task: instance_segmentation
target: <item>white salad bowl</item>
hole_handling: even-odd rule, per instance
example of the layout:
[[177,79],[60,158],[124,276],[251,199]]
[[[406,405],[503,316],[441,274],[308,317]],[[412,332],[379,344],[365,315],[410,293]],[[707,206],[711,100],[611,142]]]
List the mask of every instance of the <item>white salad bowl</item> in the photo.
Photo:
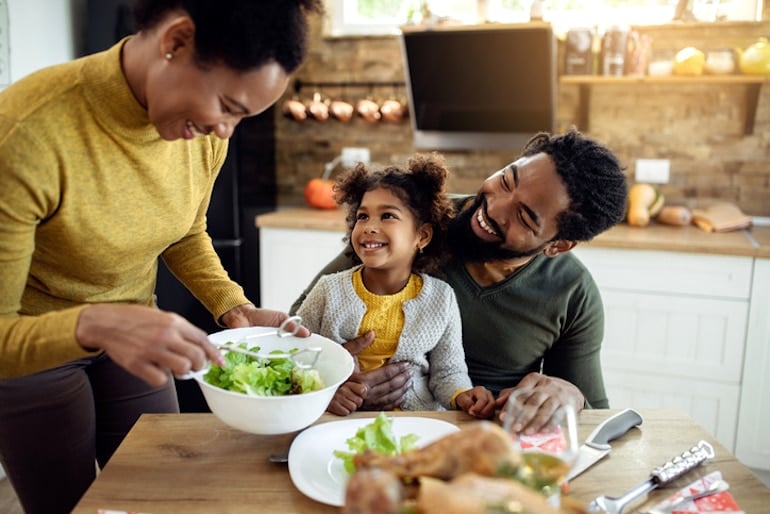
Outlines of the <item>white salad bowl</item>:
[[275,328],[257,327],[249,327],[226,330],[209,335],[210,341],[219,345],[254,338],[249,344],[259,346],[259,353],[266,353],[275,350],[286,351],[311,347],[322,347],[316,366],[325,387],[313,392],[281,396],[255,396],[226,390],[208,383],[203,379],[209,367],[190,374],[198,383],[206,401],[213,414],[226,424],[246,432],[265,435],[289,433],[303,429],[315,422],[325,411],[338,387],[352,374],[354,367],[353,357],[342,345],[316,334],[307,337],[279,336]]

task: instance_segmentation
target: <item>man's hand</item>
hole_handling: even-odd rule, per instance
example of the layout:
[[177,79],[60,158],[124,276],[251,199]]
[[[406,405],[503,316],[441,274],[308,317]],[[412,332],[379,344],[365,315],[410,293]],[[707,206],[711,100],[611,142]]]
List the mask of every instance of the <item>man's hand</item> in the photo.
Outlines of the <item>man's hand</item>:
[[491,392],[481,385],[458,394],[455,399],[455,403],[458,408],[477,418],[486,419],[494,416],[496,404],[494,398]]
[[[571,404],[577,413],[583,409],[585,398],[579,389],[571,383],[562,379],[533,372],[525,376],[516,387],[502,390],[495,404],[497,408],[503,409],[510,395],[514,390],[523,392],[517,399],[526,405],[525,414],[515,421],[511,428],[515,432],[530,435],[538,432],[548,426],[555,411],[561,406]],[[504,413],[502,411],[499,418],[503,420]]]
[[348,380],[339,387],[327,410],[332,413],[343,416],[359,410],[390,410],[399,407],[403,404],[403,398],[411,383],[411,379],[407,362],[389,363],[375,370],[360,372],[358,366],[357,355],[374,341],[374,333],[370,331],[362,336],[343,344],[356,361],[356,367],[354,372]]
[[[237,328],[253,326],[270,327],[278,327],[289,317],[286,313],[279,311],[258,308],[251,304],[244,304],[235,307],[220,317],[222,321],[228,328]],[[306,337],[310,335],[309,329],[301,325],[295,335],[299,337]],[[288,323],[286,329],[290,331],[293,330],[293,326]]]

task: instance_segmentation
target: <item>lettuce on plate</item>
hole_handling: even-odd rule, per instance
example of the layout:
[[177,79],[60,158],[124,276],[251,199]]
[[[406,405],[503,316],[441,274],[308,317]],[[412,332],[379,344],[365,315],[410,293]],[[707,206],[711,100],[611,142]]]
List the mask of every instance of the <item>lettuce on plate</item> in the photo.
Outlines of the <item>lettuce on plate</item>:
[[[212,365],[203,378],[207,383],[224,389],[254,396],[279,396],[305,393],[322,389],[324,385],[317,369],[301,369],[296,366],[292,359],[286,358],[260,359],[232,351],[226,353],[224,366]],[[253,347],[251,351],[258,352],[260,347]],[[277,350],[270,353],[285,353]],[[245,348],[245,344],[239,345]]]
[[355,471],[354,456],[367,450],[371,450],[384,455],[395,455],[407,452],[415,448],[419,436],[415,434],[407,434],[397,439],[392,429],[393,419],[386,416],[384,412],[380,412],[374,421],[358,429],[354,436],[345,440],[350,451],[334,450],[333,455],[342,460],[346,471],[351,474]]

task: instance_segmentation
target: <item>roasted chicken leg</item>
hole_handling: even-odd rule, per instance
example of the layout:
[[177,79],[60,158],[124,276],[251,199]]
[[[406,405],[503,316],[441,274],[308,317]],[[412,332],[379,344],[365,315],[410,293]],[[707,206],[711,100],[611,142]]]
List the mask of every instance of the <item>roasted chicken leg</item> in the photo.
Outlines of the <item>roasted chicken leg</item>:
[[355,456],[354,461],[357,470],[375,468],[390,472],[403,480],[425,476],[448,480],[464,473],[473,472],[481,475],[490,476],[518,468],[521,458],[514,448],[510,436],[498,425],[488,421],[479,421],[464,429],[444,437],[424,447],[397,456],[385,456],[372,451],[367,451]]

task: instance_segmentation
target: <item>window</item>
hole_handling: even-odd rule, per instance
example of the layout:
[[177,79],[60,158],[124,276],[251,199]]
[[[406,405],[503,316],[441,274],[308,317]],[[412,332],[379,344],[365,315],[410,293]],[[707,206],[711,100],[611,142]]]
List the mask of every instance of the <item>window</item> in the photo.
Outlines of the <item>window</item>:
[[565,31],[572,27],[604,27],[614,24],[640,25],[665,24],[674,19],[678,4],[682,2],[685,10],[700,21],[714,21],[718,19],[757,21],[761,15],[762,0],[443,0],[439,1],[413,0],[326,0],[329,16],[327,31],[330,36],[388,34],[397,34],[401,25],[409,23],[419,23],[422,19],[424,5],[428,5],[433,16],[450,20],[459,23],[473,24],[484,20],[507,23],[517,23],[529,21],[533,1],[541,4],[545,20],[551,22],[557,31]]

